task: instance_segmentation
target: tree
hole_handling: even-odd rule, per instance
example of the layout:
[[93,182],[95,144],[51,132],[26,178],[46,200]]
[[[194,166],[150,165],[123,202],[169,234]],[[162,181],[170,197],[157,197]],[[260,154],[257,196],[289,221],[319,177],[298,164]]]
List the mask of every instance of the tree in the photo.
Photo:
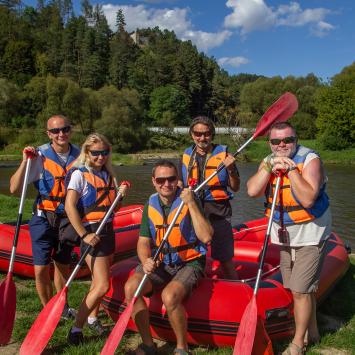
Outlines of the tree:
[[5,79],[0,78],[0,123],[1,127],[6,127],[11,125],[12,119],[19,115],[21,108],[21,104],[22,104],[20,96],[20,91],[18,87],[14,84]]
[[117,11],[116,18],[116,22],[117,32],[124,32],[126,24],[122,8]]
[[332,79],[330,84],[321,88],[318,93],[316,99],[316,106],[318,110],[318,117],[316,123],[319,130],[318,136],[324,147],[333,150],[343,149],[354,146],[355,142],[355,62],[351,65],[344,68],[340,74],[335,75]]
[[159,87],[152,91],[151,97],[151,101],[150,110],[148,116],[153,119],[154,123],[160,126],[167,127],[171,127],[175,125],[181,125],[188,124],[189,119],[188,112],[188,100],[180,89],[175,86],[171,85]]

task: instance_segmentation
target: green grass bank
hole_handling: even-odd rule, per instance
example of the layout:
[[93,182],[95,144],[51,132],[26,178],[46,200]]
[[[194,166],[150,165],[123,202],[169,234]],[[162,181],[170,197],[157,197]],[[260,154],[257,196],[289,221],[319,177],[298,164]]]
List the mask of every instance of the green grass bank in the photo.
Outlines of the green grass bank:
[[[352,256],[350,267],[346,275],[336,286],[330,295],[320,307],[318,314],[321,336],[321,343],[310,348],[307,354],[354,354],[355,344],[355,256]],[[0,348],[0,354],[14,354],[18,352],[20,345],[41,309],[40,303],[36,293],[34,280],[15,276],[17,291],[17,312],[12,341],[9,345]],[[79,347],[67,346],[66,336],[72,322],[60,322],[44,354],[98,354],[103,346],[106,339],[93,335],[89,329],[83,329],[87,341]],[[0,195],[0,221],[11,221],[16,220],[19,202],[19,198]],[[88,280],[73,281],[69,294],[69,302],[71,306],[77,308],[90,284]],[[123,354],[129,349],[135,348],[141,340],[137,334],[127,332],[116,354]],[[233,353],[231,348],[219,348],[195,347],[191,349],[194,355],[204,354],[228,355]],[[175,344],[159,342],[159,354],[171,354]],[[287,341],[273,343],[275,355],[287,347]],[[23,219],[29,219],[32,201],[26,199]],[[110,329],[114,323],[102,312],[100,316],[103,323]],[[5,277],[4,273],[1,278]]]

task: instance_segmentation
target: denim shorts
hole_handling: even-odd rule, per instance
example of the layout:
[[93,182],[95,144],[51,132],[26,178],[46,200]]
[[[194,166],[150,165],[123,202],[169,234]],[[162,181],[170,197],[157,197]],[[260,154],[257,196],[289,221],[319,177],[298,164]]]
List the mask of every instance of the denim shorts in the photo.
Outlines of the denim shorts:
[[29,227],[32,244],[33,265],[48,265],[52,259],[62,264],[70,264],[71,260],[71,254],[73,247],[65,245],[59,245],[58,232],[58,228],[52,227],[45,216],[41,216],[33,215],[29,223]]

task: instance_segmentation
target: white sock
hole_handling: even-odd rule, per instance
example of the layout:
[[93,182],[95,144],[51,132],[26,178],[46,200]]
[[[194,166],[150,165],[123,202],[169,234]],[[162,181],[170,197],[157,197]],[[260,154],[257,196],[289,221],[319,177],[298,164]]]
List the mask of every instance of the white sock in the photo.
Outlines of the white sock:
[[73,326],[71,330],[71,333],[82,332],[82,328],[78,328],[74,326]]
[[96,321],[97,321],[98,318],[96,317],[88,317],[87,320],[88,324],[90,324],[90,325],[94,323]]

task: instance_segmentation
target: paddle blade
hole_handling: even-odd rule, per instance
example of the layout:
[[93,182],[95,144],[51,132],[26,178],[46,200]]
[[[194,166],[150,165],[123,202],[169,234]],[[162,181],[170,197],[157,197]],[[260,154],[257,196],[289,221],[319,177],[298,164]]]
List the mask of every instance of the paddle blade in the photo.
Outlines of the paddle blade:
[[2,282],[0,285],[0,345],[5,345],[9,343],[12,333],[13,329],[16,310],[16,288],[12,278],[12,273],[8,273],[7,277]]
[[258,316],[254,344],[252,351],[252,355],[274,355],[273,349],[272,347],[272,343],[266,331],[263,320],[260,316]]
[[239,327],[237,335],[233,352],[233,355],[250,355],[252,352],[254,341],[256,329],[257,321],[257,309],[256,298],[254,294],[251,300],[245,309]]
[[36,354],[40,354],[44,350],[50,339],[61,317],[65,304],[66,304],[68,287],[66,286],[49,301],[42,310],[37,318],[33,324],[20,348],[20,355]]
[[122,313],[115,326],[111,332],[100,354],[101,355],[113,355],[121,340],[125,331],[130,318],[132,314],[134,304],[137,298],[133,298],[131,302],[127,306],[123,313]]
[[297,111],[298,107],[298,102],[296,96],[291,93],[287,92],[281,96],[278,100],[271,105],[261,118],[256,127],[255,132],[253,136],[254,140],[257,137],[262,136],[266,134],[270,128],[273,123],[285,121],[293,115]]

